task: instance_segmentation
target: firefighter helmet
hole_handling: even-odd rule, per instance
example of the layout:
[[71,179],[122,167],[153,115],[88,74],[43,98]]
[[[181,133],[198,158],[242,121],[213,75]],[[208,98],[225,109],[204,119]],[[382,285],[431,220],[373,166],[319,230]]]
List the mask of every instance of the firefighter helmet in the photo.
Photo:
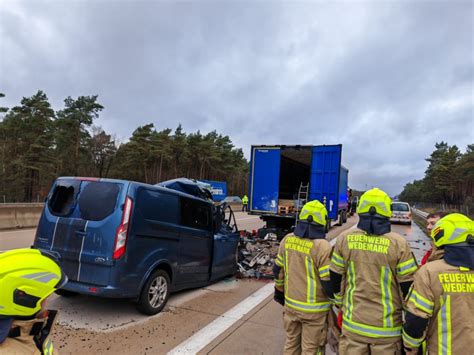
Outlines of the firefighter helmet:
[[377,188],[372,189],[367,191],[360,197],[359,203],[357,207],[357,212],[359,215],[370,214],[376,214],[380,216],[390,218],[392,214],[391,204],[392,202],[390,197],[383,191]]
[[317,200],[313,200],[305,204],[302,209],[299,216],[299,220],[305,220],[309,222],[314,223],[325,226],[328,217],[328,213],[325,206],[321,202]]
[[0,254],[0,316],[32,316],[41,310],[41,302],[56,290],[62,287],[67,282],[67,278],[59,266],[52,257],[35,249],[18,249],[9,251]]
[[431,236],[436,247],[440,247],[446,245],[457,244],[466,242],[469,238],[471,241],[474,237],[474,223],[471,219],[460,213],[452,213],[442,218],[436,223],[431,232]]

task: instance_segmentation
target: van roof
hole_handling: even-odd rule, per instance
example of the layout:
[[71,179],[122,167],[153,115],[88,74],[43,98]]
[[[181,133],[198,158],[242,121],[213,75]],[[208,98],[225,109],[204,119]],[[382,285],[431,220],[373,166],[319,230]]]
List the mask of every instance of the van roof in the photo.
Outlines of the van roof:
[[213,204],[213,202],[202,199],[193,195],[189,194],[176,190],[168,188],[161,186],[144,183],[130,180],[116,179],[105,178],[87,177],[83,177],[66,176],[62,177],[58,177],[56,180],[58,181],[63,180],[73,180],[90,181],[105,182],[127,184],[136,187],[145,187],[160,191],[166,191],[167,193],[171,193],[196,200],[202,201],[208,203]]

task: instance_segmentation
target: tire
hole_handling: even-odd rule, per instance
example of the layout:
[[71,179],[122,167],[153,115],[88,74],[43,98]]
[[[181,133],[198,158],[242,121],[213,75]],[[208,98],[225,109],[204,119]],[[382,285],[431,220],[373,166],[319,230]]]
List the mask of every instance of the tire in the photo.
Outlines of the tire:
[[325,227],[325,233],[328,233],[331,226],[331,221],[332,220],[328,219]]
[[55,291],[55,293],[63,297],[70,298],[70,297],[74,297],[78,295],[79,295],[79,293],[72,291],[70,291],[62,289],[59,289]]
[[343,217],[342,222],[343,224],[347,222],[347,212],[345,211],[341,212],[343,213]]
[[158,269],[149,277],[142,290],[136,305],[138,311],[147,315],[154,315],[162,311],[166,304],[169,298],[171,285],[168,273],[163,270]]

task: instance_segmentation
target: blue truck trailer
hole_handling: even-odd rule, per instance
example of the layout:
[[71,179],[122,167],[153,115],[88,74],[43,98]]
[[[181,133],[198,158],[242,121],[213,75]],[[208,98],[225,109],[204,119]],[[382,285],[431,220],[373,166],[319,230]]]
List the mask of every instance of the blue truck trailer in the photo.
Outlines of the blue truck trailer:
[[252,146],[251,151],[249,186],[249,213],[260,215],[266,223],[266,227],[259,230],[258,234],[275,233],[280,238],[293,229],[299,212],[305,201],[318,200],[325,204],[330,218],[326,227],[328,231],[332,221],[336,221],[340,224],[346,223],[348,210],[348,169],[341,165],[342,151],[342,145],[324,145],[316,146],[294,145],[275,145],[271,146]]
[[203,180],[200,181],[209,185],[210,185],[210,190],[212,194],[213,198],[214,201],[219,202],[223,200],[227,197],[227,183],[223,181]]

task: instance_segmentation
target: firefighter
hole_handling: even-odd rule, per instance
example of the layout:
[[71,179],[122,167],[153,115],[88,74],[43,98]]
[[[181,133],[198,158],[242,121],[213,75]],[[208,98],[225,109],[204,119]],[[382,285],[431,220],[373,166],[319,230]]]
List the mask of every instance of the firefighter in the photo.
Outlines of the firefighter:
[[473,322],[474,316],[474,222],[462,214],[454,213],[441,218],[435,225],[431,233],[434,244],[437,248],[444,249],[444,259],[432,261],[421,267],[415,275],[413,285],[407,301],[407,308],[403,330],[403,340],[406,353],[414,354],[422,342],[426,337],[427,349],[430,354],[458,354],[467,353],[474,342]]
[[284,315],[283,319],[286,336],[284,354],[324,354],[327,332],[327,318],[331,305],[330,298],[332,294],[330,287],[329,270],[331,246],[325,239],[325,228],[327,220],[327,211],[323,204],[318,201],[311,201],[304,205],[293,233],[288,234],[281,242],[274,267],[275,281],[275,300],[284,306]]
[[339,354],[400,354],[402,350],[402,311],[403,295],[407,295],[415,272],[418,267],[415,259],[405,238],[391,231],[390,219],[391,213],[391,198],[381,190],[375,188],[366,192],[361,196],[357,210],[359,217],[357,228],[344,232],[338,237],[332,254],[330,270],[332,287],[337,305],[342,305],[342,332],[339,345]]
[[248,199],[247,195],[244,195],[242,198],[242,212],[246,211],[247,213],[248,211]]
[[46,300],[53,292],[61,287],[67,282],[67,278],[53,258],[35,249],[17,249],[0,254],[0,354],[56,354],[51,339],[52,329],[56,315],[56,311],[49,311],[45,309]]
[[[443,258],[444,253],[444,249],[439,249],[432,243],[431,248],[426,252],[421,261],[421,266],[431,261],[437,260]],[[435,224],[443,217],[449,214],[448,212],[434,212],[429,214],[426,218],[426,229],[430,235]]]

